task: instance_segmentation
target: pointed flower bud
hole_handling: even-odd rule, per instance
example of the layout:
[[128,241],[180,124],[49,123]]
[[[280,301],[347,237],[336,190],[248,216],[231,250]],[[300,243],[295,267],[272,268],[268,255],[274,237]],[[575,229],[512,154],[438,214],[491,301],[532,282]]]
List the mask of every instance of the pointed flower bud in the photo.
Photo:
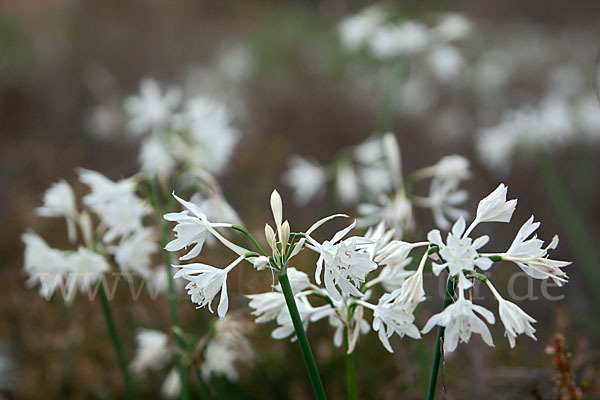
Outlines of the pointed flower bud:
[[506,199],[508,187],[501,183],[493,192],[483,199],[480,202],[477,209],[476,221],[479,223],[484,222],[509,222],[516,208],[517,200],[515,199],[507,201]]

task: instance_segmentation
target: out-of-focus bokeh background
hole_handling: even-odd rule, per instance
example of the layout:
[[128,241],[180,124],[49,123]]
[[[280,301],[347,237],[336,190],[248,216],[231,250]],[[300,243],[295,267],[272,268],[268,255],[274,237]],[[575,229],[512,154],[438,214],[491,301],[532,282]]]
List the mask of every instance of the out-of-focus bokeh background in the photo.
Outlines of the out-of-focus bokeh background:
[[[548,293],[565,297],[555,302],[544,298],[539,280],[532,291],[541,299],[518,303],[537,320],[537,341],[519,337],[515,350],[509,348],[499,321],[491,327],[497,347],[487,348],[478,337],[446,358],[445,381],[448,399],[546,399],[555,398],[554,367],[546,348],[555,332],[564,334],[572,354],[571,369],[587,398],[599,398],[600,350],[600,266],[597,262],[600,239],[600,187],[598,183],[600,136],[597,69],[600,46],[599,6],[595,2],[523,1],[390,2],[382,19],[366,18],[363,25],[411,21],[397,30],[373,32],[363,42],[345,36],[342,23],[371,4],[361,1],[114,1],[6,1],[0,3],[0,258],[0,398],[122,398],[123,387],[99,304],[81,297],[68,306],[59,298],[46,301],[24,283],[22,233],[30,227],[58,246],[64,235],[60,221],[42,220],[34,215],[45,189],[60,179],[76,180],[76,167],[92,168],[115,180],[137,173],[139,140],[126,133],[123,99],[138,92],[141,79],[151,77],[162,86],[213,96],[228,104],[241,137],[220,179],[225,196],[258,238],[265,221],[270,221],[268,196],[275,186],[283,195],[287,218],[299,228],[336,210],[356,214],[355,206],[337,202],[328,194],[303,205],[294,204],[284,177],[292,156],[299,155],[323,165],[335,163],[341,151],[362,142],[377,132],[394,131],[401,148],[403,169],[409,172],[436,163],[442,156],[455,153],[468,158],[474,175],[465,185],[470,194],[465,209],[474,210],[478,200],[504,181],[511,197],[520,199],[513,224],[489,227],[501,245],[508,245],[519,225],[533,213],[542,224],[538,235],[548,241],[557,232],[562,238],[553,258],[575,261],[567,270],[571,281],[563,288],[549,287]],[[362,398],[423,398],[435,334],[431,333],[421,341],[393,339],[394,355],[388,354],[373,333],[361,339],[356,353],[358,389]],[[238,365],[238,381],[215,380],[214,385],[221,398],[311,398],[310,388],[296,343],[270,339],[274,324],[257,325],[250,336],[256,356],[253,365]],[[131,300],[124,285],[112,303],[129,360],[134,357],[134,332],[140,327],[169,330],[167,298]],[[331,328],[324,322],[312,325],[308,331],[330,398],[345,397],[344,353],[333,346]],[[244,294],[268,290],[272,277],[245,269],[230,278],[231,309],[250,319]],[[185,331],[201,330],[209,317],[207,310],[196,310],[185,294],[179,295],[179,309]],[[135,379],[142,398],[157,397],[168,368]],[[423,237],[435,224],[429,212],[418,210],[415,237]],[[440,307],[441,298],[433,296],[417,311],[419,326]],[[508,282],[513,268],[495,272],[497,282]],[[440,18],[450,12],[457,13],[448,25],[440,28]],[[433,44],[420,42],[423,33],[439,35]],[[495,300],[486,294],[485,305],[495,310]],[[526,280],[518,290],[528,291]]]

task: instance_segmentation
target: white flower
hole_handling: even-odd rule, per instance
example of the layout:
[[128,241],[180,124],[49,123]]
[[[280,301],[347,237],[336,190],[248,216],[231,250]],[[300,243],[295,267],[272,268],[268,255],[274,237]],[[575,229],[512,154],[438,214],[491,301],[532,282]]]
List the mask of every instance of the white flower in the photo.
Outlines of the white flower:
[[150,213],[151,208],[135,195],[136,182],[132,179],[125,179],[117,182],[113,182],[97,172],[83,169],[79,169],[80,180],[91,188],[91,192],[83,197],[83,203],[99,216],[102,222],[108,229],[103,238],[106,242],[110,242],[120,236],[126,236],[143,228],[141,218]]
[[454,221],[469,214],[464,210],[457,206],[464,203],[468,197],[468,192],[463,190],[457,190],[457,181],[437,179],[433,179],[431,183],[429,196],[422,201],[420,205],[430,207],[435,221],[436,225],[443,229],[449,229],[450,223],[446,215]]
[[358,211],[361,216],[359,223],[359,227],[373,226],[383,221],[388,228],[394,229],[398,232],[402,232],[411,231],[414,227],[414,222],[412,204],[403,193],[397,193],[392,199],[382,195],[379,199],[379,204],[369,204],[367,203],[358,205]]
[[451,352],[455,350],[459,341],[468,343],[472,333],[479,333],[486,344],[493,347],[493,340],[489,329],[483,321],[474,313],[477,312],[482,316],[492,325],[495,321],[493,313],[481,306],[473,304],[471,301],[465,299],[463,291],[459,289],[459,299],[441,312],[431,317],[421,332],[425,333],[429,332],[433,327],[437,325],[445,327],[444,348],[444,352]]
[[429,45],[429,34],[427,28],[421,24],[413,21],[407,21],[400,24],[382,26],[377,29],[369,40],[369,46],[374,56],[380,59],[386,59],[406,54],[411,55],[424,50]]
[[326,170],[322,167],[315,163],[298,156],[293,156],[289,163],[290,167],[286,172],[284,176],[287,185],[291,187],[294,191],[294,200],[301,205],[308,203],[315,195],[321,191],[327,179]]
[[227,274],[245,258],[240,256],[224,269],[217,268],[204,264],[196,263],[185,265],[172,265],[176,268],[181,268],[174,276],[174,278],[182,277],[190,282],[184,287],[188,290],[192,302],[198,304],[200,308],[208,305],[210,313],[212,312],[211,303],[216,295],[221,292],[220,300],[217,312],[220,319],[224,318],[227,312],[229,303],[227,291]]
[[355,171],[351,164],[347,162],[343,162],[338,165],[335,181],[336,192],[342,202],[348,204],[354,203],[359,197],[359,190],[358,179]]
[[128,125],[131,132],[135,134],[141,134],[151,130],[164,127],[168,122],[173,111],[180,101],[181,93],[179,89],[172,88],[166,91],[163,95],[157,82],[153,79],[145,78],[141,81],[140,88],[140,95],[129,97],[124,101],[124,108],[131,117]]
[[507,172],[510,166],[510,161],[518,145],[518,138],[502,124],[498,126],[481,129],[478,133],[476,147],[479,159],[489,167],[493,171]]
[[523,333],[535,340],[537,340],[534,334],[536,330],[531,325],[531,323],[535,323],[536,321],[515,304],[502,298],[490,281],[488,279],[487,283],[499,303],[499,314],[502,322],[506,330],[504,335],[508,338],[511,348],[514,348],[516,336]]
[[73,289],[77,288],[82,292],[95,285],[102,274],[109,271],[110,267],[105,257],[88,249],[80,246],[77,251],[69,254],[67,259],[68,265],[67,287],[71,290],[67,299],[69,302],[74,294]]
[[465,278],[463,270],[474,271],[476,267],[485,270],[489,269],[493,263],[488,257],[480,257],[477,250],[485,245],[490,240],[486,234],[473,241],[470,237],[466,236],[465,227],[465,220],[461,217],[454,225],[451,232],[449,232],[446,240],[446,244],[443,243],[440,232],[437,229],[430,231],[427,237],[430,242],[436,245],[440,248],[439,253],[444,260],[444,264],[433,264],[432,269],[435,275],[438,275],[444,268],[448,267],[450,275],[459,277],[459,282],[458,286],[464,290],[472,286],[471,282]]
[[149,369],[155,370],[163,367],[172,355],[172,351],[168,347],[168,336],[164,333],[156,330],[144,329],[138,329],[135,339],[136,343],[136,352],[135,357],[131,363],[131,368],[134,373],[140,373]]
[[386,156],[385,151],[385,147],[383,143],[381,138],[377,135],[373,135],[364,141],[353,148],[352,153],[357,162],[363,165],[373,165],[379,162]]
[[130,271],[138,274],[144,278],[149,277],[150,273],[151,256],[158,250],[154,231],[148,227],[134,233],[130,236],[121,240],[119,244],[115,247],[115,258],[121,270],[125,272]]
[[226,376],[229,380],[233,381],[237,380],[238,376],[237,372],[234,366],[235,361],[238,359],[238,355],[231,347],[224,343],[212,341],[207,346],[204,355],[204,362],[202,365],[202,372],[207,378],[211,375],[221,375]]
[[141,146],[139,156],[139,161],[141,165],[141,170],[149,174],[154,175],[164,174],[168,176],[172,171],[175,166],[175,161],[166,144],[159,138],[152,136],[144,141]]
[[508,187],[501,183],[495,190],[479,202],[479,203],[475,220],[477,223],[486,222],[509,222],[513,214],[518,201],[515,199],[507,201],[506,199]]
[[178,251],[191,245],[195,245],[188,253],[180,257],[179,260],[189,260],[199,255],[207,238],[209,233],[201,219],[195,216],[191,216],[187,210],[176,213],[169,213],[164,216],[164,220],[175,222],[178,224],[173,229],[177,237],[165,245],[165,249],[170,252]]
[[[279,314],[286,309],[286,303],[279,283],[274,287],[275,291],[245,296],[250,300],[249,307],[255,310],[251,314],[257,316],[255,323],[264,323],[276,319]],[[307,274],[292,267],[287,268],[287,274],[293,294],[295,295],[310,286],[310,282]]]
[[[202,207],[192,202],[186,201],[173,194],[176,200],[187,209],[177,213],[169,213],[164,215],[163,218],[168,221],[177,222],[177,225],[173,229],[177,237],[165,246],[166,250],[171,252],[180,250],[189,246],[194,245],[194,247],[186,254],[178,258],[183,261],[191,259],[199,255],[205,242],[209,236],[211,227],[231,227],[230,223],[209,223],[203,208],[209,205],[208,200],[202,202]],[[214,205],[210,205],[208,210],[216,214]],[[233,217],[230,213],[220,216],[226,216]]]
[[458,77],[459,77],[461,72],[464,68],[464,59],[459,50],[454,46],[442,46],[436,48],[429,54],[427,59],[429,67],[436,78],[441,81],[450,83]]
[[[347,310],[342,300],[338,302],[334,302],[335,308],[330,307],[324,308],[319,311],[315,311],[312,315],[310,321],[315,322],[327,316],[329,324],[334,328],[333,342],[335,347],[340,347],[343,345],[344,335],[344,328],[353,325],[357,335],[361,333],[366,335],[370,330],[370,325],[362,317],[362,313],[357,310],[353,313],[352,321],[348,321]],[[349,338],[354,334],[349,330],[348,334]],[[348,350],[351,352],[352,348]]]
[[[295,330],[291,316],[287,307],[286,307],[276,316],[276,321],[279,326],[273,330],[271,336],[275,339],[282,339],[294,334],[292,341],[296,340]],[[300,317],[302,323],[305,331],[307,330],[310,319],[313,313],[321,309],[312,307],[304,295],[297,298],[296,303]],[[329,306],[322,306],[324,308]]]
[[406,335],[417,340],[421,337],[418,329],[414,324],[414,315],[409,311],[403,305],[396,301],[402,290],[398,289],[393,292],[384,294],[379,300],[378,305],[374,308],[373,321],[373,330],[379,332],[378,336],[383,345],[389,352],[393,353],[393,350],[389,342],[389,338],[395,333],[402,337]]
[[69,240],[73,243],[76,239],[76,227],[75,223],[78,218],[78,213],[76,205],[74,193],[70,185],[66,181],[62,180],[53,184],[45,193],[43,199],[43,206],[36,209],[38,215],[46,217],[64,217],[66,220]]
[[195,193],[191,198],[191,202],[197,205],[199,209],[205,213],[206,218],[210,221],[219,221],[223,223],[237,224],[241,224],[241,221],[236,211],[221,194],[214,193],[206,197],[199,193]]
[[389,190],[392,185],[392,179],[388,165],[382,161],[378,162],[378,163],[368,166],[358,168],[358,174],[360,182],[365,188],[370,193],[377,195],[381,194]]
[[547,255],[549,249],[555,249],[560,239],[555,235],[549,245],[544,248],[544,242],[533,233],[540,227],[540,222],[534,222],[534,218],[532,215],[521,227],[511,245],[506,252],[501,254],[502,259],[514,262],[526,273],[536,279],[544,279],[549,278],[553,280],[558,286],[562,286],[567,280],[569,276],[560,269],[572,263],[568,262],[549,259]]
[[68,253],[49,247],[41,237],[34,233],[24,233],[21,238],[25,245],[24,262],[24,269],[29,277],[27,281],[27,286],[33,286],[38,283],[40,284],[40,295],[47,299],[49,299],[59,285],[63,283],[68,270],[69,265],[67,261]]
[[351,51],[357,51],[368,39],[376,28],[385,19],[385,14],[380,6],[376,5],[364,9],[360,13],[347,17],[339,24],[338,29],[342,45],[347,49]]
[[232,116],[226,106],[212,98],[200,96],[188,100],[183,114],[178,117],[175,123],[177,128],[186,131],[188,135],[184,138],[177,136],[172,139],[173,152],[177,157],[191,165],[196,165],[213,173],[220,173],[229,163],[229,159],[239,138],[239,133],[231,125]]
[[460,39],[466,36],[471,30],[472,25],[470,21],[462,15],[457,13],[446,13],[443,17],[438,25],[434,28],[433,33],[437,39],[444,42],[448,42]]
[[423,286],[423,271],[428,255],[426,250],[423,256],[417,270],[408,278],[402,283],[400,294],[396,301],[405,307],[408,312],[413,313],[419,303],[425,300],[425,292]]
[[370,259],[368,253],[361,251],[371,242],[365,238],[353,237],[341,241],[356,225],[356,221],[346,228],[336,233],[330,241],[324,241],[321,245],[308,235],[307,239],[310,244],[308,247],[320,254],[315,273],[315,280],[320,284],[324,265],[324,274],[325,286],[328,293],[334,300],[340,300],[341,296],[336,286],[337,284],[344,295],[363,296],[356,286],[363,282],[367,273],[376,269],[378,265]]

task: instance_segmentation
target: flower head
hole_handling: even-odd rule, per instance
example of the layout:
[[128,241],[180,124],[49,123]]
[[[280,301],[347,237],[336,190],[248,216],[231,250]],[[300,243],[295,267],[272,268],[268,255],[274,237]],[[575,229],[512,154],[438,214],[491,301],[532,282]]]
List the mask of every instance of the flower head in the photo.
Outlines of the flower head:
[[493,263],[488,257],[480,257],[477,250],[485,245],[489,239],[487,235],[479,237],[478,239],[474,240],[465,235],[465,220],[461,217],[454,225],[451,232],[449,232],[445,244],[443,243],[439,230],[431,230],[428,235],[428,240],[439,247],[439,253],[445,263],[441,264],[434,264],[432,267],[434,274],[438,275],[444,268],[448,267],[450,275],[459,277],[459,287],[463,289],[469,288],[472,284],[464,276],[463,270],[474,271],[476,267],[485,270],[489,269]]
[[140,88],[140,94],[137,96],[128,97],[125,101],[124,107],[131,117],[129,124],[130,131],[135,134],[142,134],[155,129],[160,128],[165,126],[171,117],[171,115],[181,98],[181,94],[180,90],[171,88],[162,95],[160,87],[155,80],[149,78],[145,78],[141,81]]
[[70,185],[65,180],[61,180],[58,182],[53,184],[45,193],[43,199],[43,205],[36,210],[38,215],[46,217],[63,217],[66,219],[69,239],[72,242],[76,240],[76,229],[75,222],[78,218],[78,214],[74,194]]
[[334,300],[340,300],[341,296],[336,286],[338,286],[344,295],[362,296],[362,293],[358,290],[357,285],[363,282],[367,273],[376,269],[377,265],[363,249],[371,243],[369,240],[358,237],[353,237],[342,240],[356,225],[356,221],[348,227],[336,233],[330,241],[326,240],[321,245],[309,236],[307,239],[310,244],[312,249],[320,254],[315,273],[315,279],[319,285],[321,282],[321,275],[324,274],[325,285],[328,293]]
[[492,325],[495,321],[493,313],[481,306],[473,304],[470,300],[465,299],[463,290],[459,290],[459,299],[442,311],[429,319],[422,331],[424,333],[429,332],[433,327],[437,325],[445,327],[444,351],[451,352],[455,350],[459,341],[468,343],[473,332],[480,334],[485,343],[493,348],[493,340],[489,329],[483,321],[474,313],[476,312],[486,319]]
[[374,310],[373,319],[373,330],[379,332],[379,338],[383,345],[390,352],[394,352],[389,342],[389,338],[395,333],[402,337],[406,335],[415,339],[421,338],[418,328],[414,324],[414,316],[402,303],[395,301],[400,294],[402,289],[398,289],[393,292],[386,294],[380,298],[378,303]]
[[190,282],[184,287],[188,290],[192,302],[198,304],[200,308],[208,305],[209,311],[212,312],[211,304],[215,296],[221,291],[221,295],[217,311],[219,318],[223,319],[227,312],[229,303],[227,289],[227,274],[244,259],[244,256],[239,257],[224,269],[220,269],[205,264],[195,263],[184,265],[173,265],[173,267],[181,269],[174,275],[174,278],[182,277]]
[[549,249],[554,249],[557,247],[559,240],[558,236],[554,236],[551,242],[546,247],[542,247],[545,243],[534,234],[540,225],[539,221],[535,223],[532,215],[521,227],[510,247],[506,252],[501,254],[502,259],[514,262],[526,273],[536,279],[543,279],[550,278],[560,287],[566,282],[568,278],[567,274],[560,269],[571,264],[571,262],[560,261],[549,259],[547,254]]
[[516,199],[507,201],[506,198],[508,189],[504,184],[500,184],[496,189],[485,198],[481,200],[477,208],[476,220],[478,223],[485,222],[509,222],[515,209],[517,203]]

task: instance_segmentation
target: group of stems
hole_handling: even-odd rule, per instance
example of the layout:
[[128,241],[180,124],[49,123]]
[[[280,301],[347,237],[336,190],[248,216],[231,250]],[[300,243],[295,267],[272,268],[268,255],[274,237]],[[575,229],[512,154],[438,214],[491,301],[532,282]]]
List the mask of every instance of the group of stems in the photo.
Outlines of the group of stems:
[[[168,290],[169,312],[171,324],[173,330],[180,330],[180,325],[177,307],[177,301],[171,263],[172,261],[170,253],[164,249],[168,240],[169,234],[169,229],[167,223],[161,217],[166,211],[166,204],[163,204],[157,181],[151,182],[151,191],[152,203],[157,213],[161,235],[161,246],[163,250],[162,254],[166,273],[168,278]],[[114,320],[107,295],[102,280],[98,284],[98,288],[109,335],[116,354],[118,363],[122,376],[125,388],[126,398],[132,400],[136,398],[136,394],[135,390],[123,348]],[[185,400],[190,399],[187,369],[181,352],[176,351],[174,356],[176,368],[180,377],[181,386],[180,393],[180,399]],[[195,370],[200,388],[200,399],[208,398],[205,383],[199,370]],[[181,335],[174,335],[176,344],[179,349],[185,349],[186,346]]]

